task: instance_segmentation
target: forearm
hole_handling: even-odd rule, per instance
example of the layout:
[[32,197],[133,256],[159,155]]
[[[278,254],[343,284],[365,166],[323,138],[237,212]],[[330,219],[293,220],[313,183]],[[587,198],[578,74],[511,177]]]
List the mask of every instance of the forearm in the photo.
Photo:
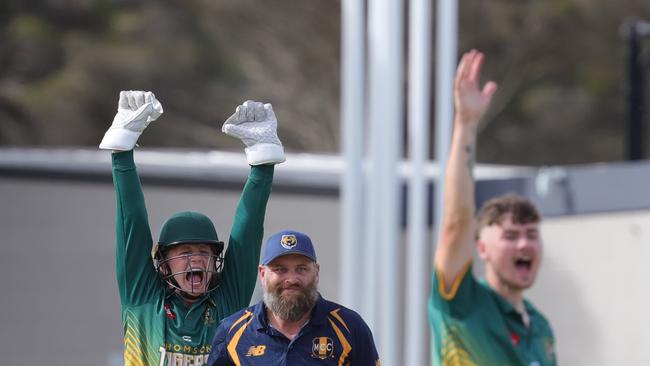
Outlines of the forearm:
[[455,223],[464,224],[463,228],[473,221],[475,208],[474,207],[474,172],[476,144],[476,133],[473,127],[458,127],[458,124],[453,134],[449,158],[445,175],[445,190],[444,192],[445,204],[443,215],[443,223]]
[[234,246],[248,246],[248,243],[255,242],[261,242],[263,233],[263,226],[266,208],[267,203],[270,195],[274,171],[274,165],[260,165],[251,167],[251,171],[241,195],[236,211],[231,232],[231,240],[236,240],[231,244]]
[[474,183],[473,172],[475,160],[476,140],[475,124],[468,125],[456,121],[445,175],[444,206],[442,216],[440,242],[437,249],[436,258],[436,267],[447,277],[452,277],[457,275],[471,258],[473,251],[472,238],[474,230]]

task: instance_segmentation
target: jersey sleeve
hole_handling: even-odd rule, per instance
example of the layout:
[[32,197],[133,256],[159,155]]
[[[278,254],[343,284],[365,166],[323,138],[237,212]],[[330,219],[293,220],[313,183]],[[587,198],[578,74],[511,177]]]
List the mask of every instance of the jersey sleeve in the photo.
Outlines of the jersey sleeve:
[[376,348],[371,330],[365,322],[359,317],[357,327],[356,326],[354,337],[356,345],[353,348],[353,352],[350,365],[369,366],[375,366],[380,365],[378,352]]
[[141,184],[136,169],[133,157],[133,150],[112,154],[112,171],[116,202],[116,275],[122,305],[132,305],[147,301],[160,289],[160,282],[154,269],[150,253],[152,245],[152,239]]
[[480,296],[480,285],[472,274],[472,265],[470,261],[461,274],[455,280],[449,290],[445,286],[445,280],[437,270],[434,270],[432,290],[429,305],[431,311],[437,311],[452,317],[461,319],[469,314],[472,310],[473,306],[475,306],[477,297]]
[[215,333],[214,337],[212,341],[212,348],[208,359],[207,366],[229,366],[234,364],[230,359],[228,355],[227,348],[227,329],[223,320],[219,325]]
[[[556,366],[558,363],[556,349],[556,339],[551,325],[547,318],[534,307],[534,312],[532,316],[536,318],[533,322],[538,325],[536,327],[540,337],[543,350],[541,358],[545,360],[544,365],[552,366]],[[531,306],[533,304],[527,303]]]
[[270,195],[274,170],[274,165],[260,165],[251,167],[251,172],[246,183],[238,204],[232,226],[227,250],[225,255],[222,282],[215,295],[219,297],[216,303],[223,307],[223,315],[226,316],[244,308],[248,306],[257,281],[257,267],[259,263],[260,250],[263,237],[263,228],[266,206]]

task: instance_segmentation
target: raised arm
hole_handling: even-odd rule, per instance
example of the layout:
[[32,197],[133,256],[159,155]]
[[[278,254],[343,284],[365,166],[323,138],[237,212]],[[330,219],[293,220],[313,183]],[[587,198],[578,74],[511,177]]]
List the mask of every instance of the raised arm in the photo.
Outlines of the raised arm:
[[444,206],[442,216],[440,241],[437,246],[435,257],[435,268],[444,279],[445,287],[449,289],[473,256],[475,223],[474,182],[473,171],[475,160],[477,129],[478,124],[498,86],[493,82],[489,82],[481,89],[479,80],[484,57],[483,53],[473,50],[464,54],[457,69],[454,86],[455,115],[451,146],[445,176]]
[[236,111],[224,124],[223,129],[225,133],[240,139],[245,143],[248,163],[252,166],[251,171],[237,206],[224,263],[223,280],[217,296],[222,296],[217,303],[224,307],[224,313],[229,314],[248,306],[256,283],[260,251],[263,235],[263,226],[267,202],[270,194],[275,164],[285,161],[284,151],[281,143],[277,136],[277,121],[271,105],[258,102],[248,101],[237,107]]
[[162,108],[152,92],[132,91],[122,91],[120,95],[118,110],[112,124],[100,144],[101,149],[112,150],[112,167],[114,186],[116,197],[116,274],[122,305],[133,305],[145,300],[156,291],[160,289],[150,254],[152,241],[143,194],[133,158],[133,149],[144,128],[162,114]]

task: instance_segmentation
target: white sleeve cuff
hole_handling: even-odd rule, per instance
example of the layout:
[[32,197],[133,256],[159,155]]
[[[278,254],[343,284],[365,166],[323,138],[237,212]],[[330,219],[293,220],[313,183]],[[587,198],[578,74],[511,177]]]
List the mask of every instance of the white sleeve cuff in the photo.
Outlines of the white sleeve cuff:
[[110,128],[105,134],[99,146],[100,149],[116,150],[121,151],[127,151],[133,149],[138,139],[142,132],[136,132],[122,128]]
[[285,161],[286,160],[284,152],[282,145],[267,143],[259,143],[249,147],[245,149],[246,154],[249,165],[277,164]]

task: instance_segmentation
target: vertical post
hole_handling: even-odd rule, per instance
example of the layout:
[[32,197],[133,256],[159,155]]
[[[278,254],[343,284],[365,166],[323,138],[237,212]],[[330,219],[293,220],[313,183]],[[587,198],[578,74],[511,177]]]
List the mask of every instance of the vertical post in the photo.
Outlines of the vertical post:
[[[456,67],[457,51],[457,0],[439,0],[437,4],[436,31],[437,53],[436,72],[436,114],[435,118],[436,124],[435,132],[436,140],[436,157],[438,169],[435,184],[434,215],[435,231],[434,239],[436,243],[440,233],[440,225],[444,201],[444,175],[446,168],[452,131],[453,113],[453,91],[454,71]],[[431,250],[435,250],[435,242]]]
[[369,98],[369,120],[372,125],[371,131],[372,141],[372,170],[370,187],[373,191],[373,200],[378,203],[375,211],[377,239],[374,248],[380,257],[376,265],[381,285],[376,304],[380,304],[381,320],[378,325],[378,348],[382,353],[382,364],[389,366],[401,365],[400,348],[401,340],[400,333],[401,315],[400,308],[401,298],[400,294],[402,250],[400,243],[399,226],[399,185],[400,181],[397,168],[401,155],[403,107],[403,80],[402,76],[403,60],[403,0],[369,0],[369,63],[370,69]]
[[431,16],[432,8],[430,0],[411,0],[409,11],[409,44],[408,113],[409,135],[410,177],[408,196],[408,246],[406,302],[405,356],[404,365],[429,365],[428,323],[422,320],[427,319],[427,296],[430,280],[430,247],[427,240],[427,182],[424,173],[430,145],[430,127],[431,51]]
[[644,153],[644,139],[643,112],[644,78],[643,71],[640,60],[639,43],[638,20],[634,19],[627,21],[624,26],[624,35],[627,39],[628,44],[627,51],[627,83],[626,87],[627,101],[626,154],[627,160],[642,160]]
[[341,120],[343,162],[344,166],[341,182],[341,200],[342,210],[341,219],[340,259],[342,266],[339,283],[341,290],[341,297],[343,304],[365,315],[362,306],[364,284],[363,269],[364,262],[363,237],[365,224],[364,220],[363,177],[362,164],[364,149],[365,95],[365,69],[364,65],[365,51],[365,23],[364,0],[343,0],[342,5],[342,27]]
[[435,186],[435,203],[434,218],[437,237],[438,231],[443,204],[444,178],[452,131],[453,111],[453,90],[454,72],[457,61],[457,0],[443,0],[438,2],[437,27],[436,98],[436,158],[438,167],[437,178]]

